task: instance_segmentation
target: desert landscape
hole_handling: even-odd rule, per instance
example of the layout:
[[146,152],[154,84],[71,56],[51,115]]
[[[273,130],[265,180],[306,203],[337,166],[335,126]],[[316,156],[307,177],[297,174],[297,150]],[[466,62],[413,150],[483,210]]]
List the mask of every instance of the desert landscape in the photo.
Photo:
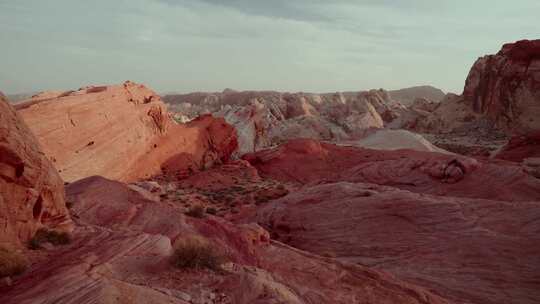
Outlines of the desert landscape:
[[227,91],[159,96],[147,86],[128,81],[120,85],[88,86],[75,91],[43,92],[11,105],[3,94],[1,104],[1,273],[0,303],[538,303],[540,295],[540,40],[506,43],[497,54],[482,57],[472,66],[462,95],[446,94],[432,87],[418,87],[396,91],[376,90],[326,94]]
[[[494,54],[471,54],[476,60],[461,80],[463,90],[457,94],[424,84],[396,89],[375,88],[321,93],[277,90],[155,90],[150,84],[129,80],[117,83],[81,83],[78,88],[0,94],[0,304],[147,304],[280,304],[540,304],[540,39],[507,40]],[[309,23],[312,16],[292,10],[279,14],[277,6],[238,10],[267,20],[277,18],[284,22]],[[216,79],[243,74],[241,67],[224,77],[216,68]],[[174,1],[164,1],[158,7],[176,10]],[[218,3],[203,1],[207,12]],[[89,50],[77,49],[78,53],[92,57]],[[259,70],[248,78],[266,77]],[[199,77],[182,71],[181,77]]]

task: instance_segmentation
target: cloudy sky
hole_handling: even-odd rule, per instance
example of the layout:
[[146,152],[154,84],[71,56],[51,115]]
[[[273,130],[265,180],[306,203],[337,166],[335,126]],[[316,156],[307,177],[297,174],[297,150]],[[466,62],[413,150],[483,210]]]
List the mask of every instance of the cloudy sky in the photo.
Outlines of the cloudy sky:
[[498,51],[503,43],[526,38],[540,38],[540,1],[534,0],[228,0],[0,0],[0,91],[15,93],[51,89],[71,89],[90,84],[118,83],[128,79],[147,84],[159,92],[219,91],[228,87],[236,89],[265,89],[318,92],[383,88],[391,89],[430,83],[446,91],[461,92],[468,70],[477,57]]

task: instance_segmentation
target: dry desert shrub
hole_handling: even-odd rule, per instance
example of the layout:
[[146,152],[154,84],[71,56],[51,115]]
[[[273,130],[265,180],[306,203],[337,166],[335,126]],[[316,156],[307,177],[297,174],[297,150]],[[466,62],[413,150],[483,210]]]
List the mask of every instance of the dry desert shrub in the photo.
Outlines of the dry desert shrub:
[[213,207],[209,207],[206,209],[206,213],[214,215],[218,214],[217,213],[217,209]]
[[49,230],[42,228],[36,232],[33,238],[29,240],[28,244],[28,248],[34,250],[40,249],[42,244],[46,243],[50,243],[53,245],[63,245],[71,243],[71,236],[65,232],[61,232],[53,230]]
[[192,217],[197,218],[203,218],[205,215],[205,209],[204,207],[200,205],[196,205],[196,206],[191,207],[185,214]]
[[0,247],[0,278],[5,277],[14,276],[23,273],[26,269],[28,263],[26,259],[22,254],[17,252],[14,250],[2,247]]
[[175,267],[182,269],[200,269],[221,270],[221,265],[226,261],[224,257],[217,248],[212,245],[209,241],[201,237],[194,235],[179,239],[174,246],[174,253],[172,258],[172,262]]

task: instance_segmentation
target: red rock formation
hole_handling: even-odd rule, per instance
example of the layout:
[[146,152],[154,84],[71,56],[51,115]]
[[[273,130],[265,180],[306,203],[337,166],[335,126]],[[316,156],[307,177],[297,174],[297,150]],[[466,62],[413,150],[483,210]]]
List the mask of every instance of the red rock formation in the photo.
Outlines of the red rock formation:
[[62,229],[70,229],[71,223],[69,215],[65,205],[64,188],[62,180],[51,163],[42,153],[40,145],[20,116],[0,93],[0,244],[6,242],[16,244],[27,241],[34,234],[36,230],[42,227]]
[[[225,304],[272,303],[404,303],[441,304],[449,302],[423,289],[396,279],[380,271],[374,271],[361,266],[343,263],[304,252],[270,240],[267,232],[256,224],[235,226],[217,217],[209,216],[203,219],[188,218],[177,205],[148,200],[120,183],[96,177],[75,182],[67,187],[79,225],[74,234],[74,242],[67,247],[54,249],[54,259],[34,263],[31,274],[25,275],[16,280],[11,288],[0,287],[0,302],[7,304],[52,302],[57,303],[221,303]],[[172,251],[171,240],[184,238],[189,234],[211,240],[216,247],[224,250],[231,262],[224,265],[225,273],[219,274],[209,271],[183,271],[171,267],[168,261]]]
[[448,94],[432,112],[426,115],[425,111],[418,111],[418,107],[413,107],[405,127],[418,131],[432,133],[450,133],[474,136],[480,139],[490,138],[495,139],[502,133],[508,135],[517,134],[521,135],[540,130],[540,40],[523,40],[515,43],[505,44],[497,54],[480,57],[471,68],[465,83],[463,94],[460,96]]
[[520,162],[527,158],[540,158],[540,131],[525,135],[519,135],[512,138],[495,156],[495,158],[517,162]]
[[540,201],[518,203],[426,195],[372,184],[340,182],[329,184],[309,186],[264,206],[257,211],[256,220],[271,232],[272,237],[297,248],[390,272],[400,278],[424,286],[437,293],[458,303],[483,303],[487,304],[504,303],[537,303],[540,298],[540,283],[536,278],[540,270],[538,259],[540,252]]
[[100,175],[119,180],[132,180],[160,173],[162,166],[175,170],[186,169],[198,170],[215,162],[226,160],[235,148],[236,140],[233,129],[222,120],[205,117],[186,125],[178,125],[170,118],[165,106],[154,92],[141,85],[126,81],[123,85],[112,86],[90,87],[74,92],[68,92],[43,99],[38,97],[16,106],[44,148],[45,154],[54,162],[64,180],[71,181],[93,175]]
[[160,136],[154,139],[152,148],[145,154],[141,156],[128,172],[126,180],[135,180],[141,177],[148,177],[157,175],[161,173],[186,175],[186,174],[209,168],[215,164],[227,162],[238,146],[237,136],[234,128],[227,124],[223,118],[215,118],[210,115],[204,115],[186,124],[172,125],[164,136]]
[[540,129],[540,40],[524,40],[514,43],[505,44],[496,55],[490,55],[479,58],[473,66],[467,78],[463,94],[464,99],[471,103],[474,112],[484,115],[498,127],[507,130],[515,132],[523,132]]
[[502,164],[478,161],[470,158],[436,153],[407,150],[383,151],[334,145],[306,139],[307,140],[293,140],[277,148],[246,155],[244,159],[249,161],[259,172],[262,177],[270,177],[280,181],[288,181],[301,184],[316,183],[326,181],[344,181],[361,182],[392,186],[420,193],[500,200],[517,201],[540,200],[540,180],[524,171],[520,166],[506,163]]

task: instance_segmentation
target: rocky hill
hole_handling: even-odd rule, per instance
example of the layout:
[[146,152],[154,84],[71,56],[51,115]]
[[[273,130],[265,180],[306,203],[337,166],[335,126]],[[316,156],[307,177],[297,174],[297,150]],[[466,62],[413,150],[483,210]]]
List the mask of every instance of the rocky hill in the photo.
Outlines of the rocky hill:
[[429,86],[421,86],[391,91],[377,90],[323,94],[266,92],[237,92],[229,89],[219,93],[198,93],[164,96],[165,101],[183,122],[202,113],[213,113],[224,118],[237,129],[242,153],[251,152],[273,146],[292,138],[308,138],[336,142],[361,139],[376,129],[407,129],[415,132],[436,134],[427,138],[432,142],[454,152],[484,157],[489,156],[515,134],[521,135],[540,130],[540,101],[538,76],[540,72],[540,40],[524,40],[504,45],[497,54],[484,56],[478,59],[472,67],[465,83],[462,95],[448,94]]
[[[198,170],[227,158],[236,148],[236,136],[233,129],[221,119],[215,119],[209,116],[194,120],[189,125],[179,125],[172,120],[160,97],[146,87],[130,82],[121,85],[111,86],[95,86],[83,88],[77,91],[40,93],[29,100],[15,106],[42,145],[46,155],[56,166],[64,180],[71,181],[94,175],[98,175],[123,181],[139,179],[161,173],[163,169],[188,170]],[[179,157],[183,158],[182,162],[177,161]]]
[[406,106],[410,106],[418,99],[424,99],[429,100],[434,102],[438,102],[442,101],[446,94],[441,90],[437,88],[430,86],[416,86],[414,87],[406,88],[397,90],[393,90],[389,91],[391,98],[397,101]]
[[[217,116],[224,117],[226,121],[235,127],[239,136],[240,154],[256,151],[279,144],[293,138],[311,138],[337,142],[362,138],[374,130],[385,128],[400,128],[410,125],[418,116],[415,109],[421,107],[419,103],[424,102],[428,107],[435,103],[426,99],[416,99],[414,111],[409,109],[399,102],[391,98],[390,93],[382,89],[359,92],[350,92],[326,94],[264,92],[237,92],[229,89],[221,93],[195,93],[183,95],[169,95],[164,97],[164,101],[169,104],[171,109],[184,121],[203,113],[212,113]],[[422,95],[423,90],[419,91],[412,89],[395,94],[402,96],[405,100],[417,92]]]
[[462,96],[447,96],[436,110],[425,120],[419,123],[420,129],[435,132],[480,132],[494,129],[506,134],[523,134],[528,132],[540,130],[540,76],[540,40],[524,40],[513,43],[505,44],[497,54],[484,56],[478,59],[471,69],[466,81]]

